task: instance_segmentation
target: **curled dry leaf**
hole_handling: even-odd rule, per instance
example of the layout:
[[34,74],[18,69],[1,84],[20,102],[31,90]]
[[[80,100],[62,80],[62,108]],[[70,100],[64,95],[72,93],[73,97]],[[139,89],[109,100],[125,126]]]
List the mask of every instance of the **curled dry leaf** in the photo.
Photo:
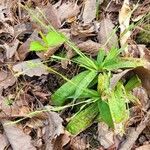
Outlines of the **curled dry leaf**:
[[85,2],[84,0],[84,5],[83,16],[82,14],[83,21],[85,25],[91,23],[96,17],[96,13],[97,5],[96,7],[97,3],[97,0],[86,0]]
[[146,144],[146,145],[141,146],[135,149],[136,150],[150,150],[150,144]]
[[58,7],[57,12],[57,14],[59,18],[61,21],[61,22],[65,21],[65,20],[73,17],[78,15],[80,7],[76,4],[78,3],[67,1],[69,2],[66,2],[62,3],[62,5]]
[[[46,143],[46,148],[44,149],[49,150],[53,150],[56,148],[53,146],[57,145],[59,147],[58,145],[60,145],[61,148],[61,144],[59,140],[58,142],[57,139],[61,134],[64,134],[64,127],[62,125],[63,120],[62,119],[56,112],[49,112],[48,114],[47,112],[48,118],[48,124],[49,125],[45,126],[44,135],[45,133],[44,138],[44,139]],[[58,143],[55,143],[56,142]]]
[[117,84],[120,79],[130,71],[132,70],[130,69],[126,69],[128,70],[125,70],[117,74],[114,74],[112,78],[110,80],[110,88],[113,89]]
[[36,150],[36,148],[32,145],[32,141],[30,136],[25,134],[23,131],[23,128],[20,128],[16,125],[7,125],[5,124],[9,122],[7,121],[3,121],[5,120],[1,121],[6,135],[8,139],[8,140],[10,143],[13,150],[19,150],[23,149],[24,150]]
[[48,74],[47,67],[42,63],[40,59],[35,59],[33,60],[21,62],[13,66],[13,71],[18,73],[18,75],[27,75],[31,77],[36,76],[41,76],[43,74]]
[[9,142],[5,134],[3,133],[2,135],[0,132],[0,150],[2,150],[6,149],[7,146],[8,148]]
[[3,70],[1,70],[0,73],[0,91],[9,87],[10,86],[11,86],[16,82],[16,78],[12,75],[12,73],[8,71],[9,72],[7,72]]
[[27,40],[27,41],[22,44],[18,49],[18,56],[20,60],[24,60],[28,54],[29,52],[29,48],[31,41],[40,41],[41,42],[42,41],[41,38],[38,37],[38,32],[39,31],[35,30],[34,31],[31,35]]
[[118,48],[118,38],[115,32],[114,25],[110,19],[108,18],[104,18],[100,23],[100,27],[98,33],[98,37],[97,37],[100,44],[102,44],[107,51],[113,47]]

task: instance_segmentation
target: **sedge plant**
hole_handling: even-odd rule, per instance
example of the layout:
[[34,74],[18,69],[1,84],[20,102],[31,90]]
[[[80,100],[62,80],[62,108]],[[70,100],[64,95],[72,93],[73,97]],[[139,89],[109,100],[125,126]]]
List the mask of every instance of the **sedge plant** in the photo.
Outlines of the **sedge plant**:
[[[140,84],[140,79],[136,76],[132,77],[127,83],[122,82],[124,81],[119,80],[116,85],[112,88],[110,82],[114,72],[119,69],[133,69],[140,66],[144,66],[144,61],[140,59],[134,58],[126,58],[120,57],[120,54],[124,49],[111,48],[107,54],[102,48],[99,51],[96,59],[88,57],[83,53],[66,37],[62,34],[55,30],[52,26],[48,26],[44,25],[41,21],[37,19],[33,13],[28,10],[33,17],[49,30],[47,34],[45,35],[41,33],[40,34],[42,38],[42,44],[38,41],[32,41],[30,47],[30,51],[47,51],[51,47],[59,45],[65,43],[73,49],[78,55],[72,59],[73,62],[78,64],[83,70],[79,74],[75,76],[70,80],[69,80],[59,88],[52,94],[51,99],[54,105],[59,108],[63,108],[68,107],[68,102],[73,104],[69,106],[80,104],[78,110],[71,118],[66,127],[66,128],[71,134],[76,135],[83,131],[88,127],[95,121],[102,121],[106,123],[110,127],[115,130],[116,133],[123,133],[125,124],[129,116],[129,108],[128,104],[131,102],[137,102],[137,100],[132,94],[131,90]],[[58,56],[52,56],[52,58],[57,60],[64,59]],[[81,102],[84,101],[84,103]]]

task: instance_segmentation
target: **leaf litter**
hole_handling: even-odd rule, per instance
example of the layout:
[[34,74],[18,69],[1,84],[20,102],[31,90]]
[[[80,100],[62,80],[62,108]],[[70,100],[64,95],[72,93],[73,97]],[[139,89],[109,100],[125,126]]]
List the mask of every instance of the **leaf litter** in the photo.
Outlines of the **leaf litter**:
[[[142,85],[130,91],[138,98],[141,104],[136,106],[130,106],[131,115],[125,127],[124,137],[118,138],[115,132],[101,122],[99,123],[95,122],[94,127],[98,127],[95,133],[92,129],[88,135],[87,129],[84,134],[85,138],[81,133],[74,137],[66,130],[66,124],[73,114],[76,108],[72,107],[71,109],[66,108],[58,112],[40,112],[47,106],[53,108],[50,96],[53,92],[59,88],[63,81],[58,76],[55,70],[62,73],[66,76],[71,77],[80,72],[78,68],[71,69],[74,64],[73,59],[77,56],[73,49],[67,46],[66,41],[61,42],[58,40],[59,45],[49,47],[47,51],[38,52],[29,50],[31,41],[38,41],[43,44],[41,33],[45,35],[49,32],[21,6],[15,1],[8,1],[2,0],[0,3],[0,68],[0,120],[2,129],[0,129],[0,149],[8,147],[15,150],[22,149],[64,149],[66,148],[75,150],[94,149],[113,149],[113,147],[120,150],[124,150],[133,148],[137,149],[149,149],[149,143],[150,139],[146,138],[141,144],[140,139],[149,125],[149,102],[150,80],[149,82],[150,69],[149,44],[144,44],[139,40],[141,27],[144,30],[143,26],[150,17],[146,17],[149,11],[149,1],[145,0],[141,3],[140,1],[131,1],[127,0],[121,1],[100,1],[93,0],[79,1],[64,1],[60,0],[57,2],[53,1],[49,1],[22,0],[21,3],[30,7],[34,15],[41,19],[45,25],[51,25],[56,29],[65,35],[74,42],[80,50],[91,58],[95,58],[98,54],[100,48],[104,49],[108,55],[112,47],[118,48],[122,47],[125,51],[121,55],[125,57],[131,56],[135,58],[140,58],[144,63],[144,67],[139,67],[135,69],[127,69],[115,70],[110,81],[110,88],[115,88],[120,80],[125,83],[128,81],[129,77],[135,74],[140,78]],[[67,59],[59,62],[50,58],[53,54]],[[52,77],[52,73],[57,84],[53,85],[48,78]],[[16,121],[19,119],[24,119],[18,123],[12,125],[10,121]],[[50,91],[51,87],[55,87],[54,91]],[[41,113],[36,114],[36,110]],[[44,15],[40,15],[41,11]],[[88,128],[93,129],[92,126]],[[92,142],[90,140],[92,136]],[[95,143],[94,147],[92,143]]]

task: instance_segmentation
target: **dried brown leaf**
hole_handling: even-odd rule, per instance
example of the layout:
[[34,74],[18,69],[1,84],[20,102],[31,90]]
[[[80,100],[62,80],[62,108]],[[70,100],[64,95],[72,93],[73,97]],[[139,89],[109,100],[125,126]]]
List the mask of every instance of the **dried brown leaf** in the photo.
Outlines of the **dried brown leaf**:
[[106,47],[108,48],[105,50],[108,50],[112,48],[113,47],[119,48],[118,47],[118,38],[116,34],[114,29],[114,25],[110,19],[108,18],[103,19],[100,23],[100,27],[98,33],[98,37],[97,37],[100,44],[104,45]]
[[96,11],[97,5],[96,7],[97,1],[98,0],[86,0],[85,2],[84,0],[84,5],[83,16],[82,14],[83,21],[85,25],[91,23],[96,17]]
[[21,62],[13,66],[13,71],[18,73],[18,75],[23,75],[21,74],[26,75],[27,75],[31,77],[36,76],[41,76],[43,74],[48,74],[47,67],[42,63],[40,59],[35,59],[33,60]]
[[13,76],[11,72],[7,72],[3,70],[1,70],[0,73],[0,91],[9,87],[10,86],[11,86],[16,82],[16,78]]
[[5,124],[9,122],[8,121],[4,121],[3,119],[2,123],[5,133],[10,143],[13,150],[36,150],[36,149],[32,144],[31,138],[30,136],[25,134],[23,131],[24,130],[20,128],[16,125],[7,125]]
[[102,46],[102,45],[91,40],[88,40],[79,44],[78,45],[79,49],[83,52],[87,53],[89,55],[96,56],[99,50]]

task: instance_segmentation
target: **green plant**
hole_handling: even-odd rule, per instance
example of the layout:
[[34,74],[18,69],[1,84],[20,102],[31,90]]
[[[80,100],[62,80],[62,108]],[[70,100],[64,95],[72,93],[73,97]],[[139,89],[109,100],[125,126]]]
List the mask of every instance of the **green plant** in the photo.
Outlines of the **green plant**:
[[[121,81],[119,81],[113,89],[110,86],[110,80],[112,76],[112,72],[118,69],[127,68],[135,68],[143,65],[143,61],[139,59],[130,58],[123,58],[118,55],[122,52],[122,49],[118,49],[112,48],[107,55],[104,50],[101,49],[99,52],[96,60],[91,58],[78,56],[72,60],[80,65],[80,66],[85,68],[87,70],[80,73],[67,82],[58,89],[51,97],[54,105],[60,106],[72,101],[74,103],[79,100],[91,100],[91,103],[86,105],[84,104],[79,111],[72,117],[67,126],[68,131],[74,134],[78,134],[93,123],[94,120],[96,120],[97,116],[100,116],[101,121],[103,121],[109,125],[110,127],[114,128],[117,133],[123,133],[124,125],[127,120],[129,116],[129,111],[128,104],[131,100],[135,102],[138,100],[131,94],[131,89],[139,85],[140,81],[136,75],[130,80],[126,84]],[[56,56],[53,56],[53,58],[62,59]],[[97,89],[95,89],[95,85],[97,85]],[[85,120],[85,123],[82,121]],[[91,111],[91,107],[93,108]],[[81,120],[78,118],[82,118]]]
[[[104,50],[101,49],[98,54],[96,60],[88,57],[81,52],[72,42],[63,35],[55,30],[52,26],[47,26],[41,21],[37,18],[35,16],[31,11],[26,8],[37,21],[44,27],[50,31],[46,36],[41,35],[43,42],[43,44],[37,41],[34,41],[31,43],[30,50],[39,51],[46,50],[52,46],[56,46],[64,42],[74,50],[79,56],[73,59],[72,61],[78,64],[82,67],[86,69],[86,70],[80,73],[74,77],[70,80],[69,80],[63,85],[53,94],[51,98],[54,104],[58,110],[63,108],[68,107],[66,104],[69,102],[73,102],[70,106],[78,105],[80,101],[84,101],[84,103],[80,103],[81,104],[79,110],[70,120],[67,126],[67,130],[73,134],[78,134],[89,126],[95,121],[98,120],[103,121],[109,125],[110,127],[114,128],[117,133],[123,133],[124,125],[129,116],[129,111],[128,104],[130,101],[137,102],[137,100],[132,94],[130,90],[138,85],[139,85],[139,80],[136,76],[133,78],[126,84],[120,81],[112,89],[110,85],[110,80],[112,76],[114,71],[119,69],[134,68],[139,66],[143,66],[144,62],[140,59],[128,58],[123,58],[118,55],[124,50],[120,49],[112,48],[107,55]],[[53,56],[52,58],[59,59],[65,59],[57,56]],[[41,13],[43,17],[45,16]],[[94,87],[97,86],[97,89]]]

